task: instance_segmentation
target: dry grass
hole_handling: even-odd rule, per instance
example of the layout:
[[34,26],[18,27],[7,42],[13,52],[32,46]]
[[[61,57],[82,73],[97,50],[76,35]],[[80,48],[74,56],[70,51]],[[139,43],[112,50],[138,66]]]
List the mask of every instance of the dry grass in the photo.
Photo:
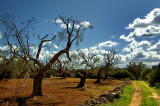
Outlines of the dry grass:
[[[112,80],[108,81],[103,81],[101,85],[94,84],[92,83],[96,80],[94,79],[87,79],[86,84],[87,86],[84,88],[76,88],[77,84],[78,84],[80,79],[76,78],[69,78],[65,79],[57,78],[50,78],[48,79],[44,79],[43,82],[43,88],[42,86],[44,96],[40,97],[35,97],[27,101],[27,104],[30,105],[54,105],[58,106],[65,105],[71,106],[81,104],[85,102],[86,100],[94,98],[98,96],[103,93],[113,89],[117,86],[123,84],[123,81]],[[10,79],[12,80],[5,81],[1,81],[0,84],[0,98],[4,98],[14,96],[27,96],[32,93],[32,88],[33,80],[31,79]],[[10,105],[15,105],[15,103],[10,103]],[[6,105],[6,103],[5,103],[1,105]]]

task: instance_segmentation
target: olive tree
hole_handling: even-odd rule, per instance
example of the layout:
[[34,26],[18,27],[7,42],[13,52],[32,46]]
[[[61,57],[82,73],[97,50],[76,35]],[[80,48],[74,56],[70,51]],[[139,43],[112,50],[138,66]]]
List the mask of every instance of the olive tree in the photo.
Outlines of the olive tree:
[[102,62],[101,60],[102,64],[99,70],[98,71],[97,75],[97,79],[95,83],[100,83],[101,82],[100,78],[101,80],[101,75],[102,71],[105,71],[105,78],[103,79],[107,79],[108,71],[113,67],[120,61],[121,57],[119,55],[115,55],[118,53],[116,50],[112,49],[113,50],[111,50],[106,51],[105,49],[105,53],[103,55],[103,60]]
[[[94,71],[95,68],[97,63],[99,63],[100,59],[101,58],[98,58],[97,54],[92,51],[94,50],[88,49],[86,50],[88,51],[84,51],[81,49],[79,50],[78,51],[78,56],[81,61],[80,65],[81,64],[84,64],[85,65],[85,69],[89,69],[88,68],[92,71]],[[80,81],[80,82],[77,87],[79,88],[83,88],[81,87],[85,86],[86,79],[87,77],[90,73],[88,73],[84,71],[80,73],[81,80]]]
[[[62,23],[60,24],[64,26],[63,27],[60,31],[53,35],[47,34],[42,37],[43,36],[36,36],[35,34],[31,34],[31,27],[35,24],[37,23],[36,18],[34,17],[30,18],[32,19],[25,20],[14,15],[9,14],[5,14],[0,17],[1,21],[4,26],[5,30],[3,34],[6,40],[12,54],[17,56],[23,59],[28,63],[30,67],[29,67],[33,74],[34,74],[33,83],[33,90],[31,96],[30,94],[31,97],[36,96],[41,96],[43,95],[42,90],[42,81],[44,74],[47,70],[51,68],[51,67],[57,60],[61,55],[66,54],[67,58],[71,61],[70,57],[69,52],[73,44],[79,45],[79,43],[83,41],[83,34],[85,30],[89,28],[91,29],[93,28],[91,24],[89,22],[76,20],[72,17],[66,18],[68,17],[58,16],[55,20],[56,23]],[[64,44],[64,48],[53,55],[50,59],[50,60],[45,63],[44,62],[40,60],[40,56],[42,49],[47,42],[58,43],[59,45],[63,43]],[[33,40],[35,40],[33,41],[39,40],[39,44],[37,44],[37,50],[33,56],[32,52]],[[38,39],[35,38],[39,37],[38,38]]]

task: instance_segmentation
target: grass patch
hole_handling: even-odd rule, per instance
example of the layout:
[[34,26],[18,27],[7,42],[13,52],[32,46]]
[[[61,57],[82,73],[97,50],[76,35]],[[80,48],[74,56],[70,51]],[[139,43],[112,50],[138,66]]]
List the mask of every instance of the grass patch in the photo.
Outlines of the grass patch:
[[[155,90],[158,95],[160,95],[160,88],[153,86],[155,87],[150,87],[153,88]],[[148,83],[144,81],[144,83],[145,83],[149,86],[150,86],[149,83]]]
[[155,90],[156,90],[156,92],[160,97],[160,88],[155,87],[151,87]]
[[142,91],[142,101],[141,106],[158,106],[158,104],[156,100],[153,98],[149,96],[152,96],[152,92],[144,85],[139,81],[137,81],[138,84]]
[[130,85],[129,85],[123,89],[123,94],[121,94],[121,98],[120,99],[116,99],[115,102],[111,103],[113,102],[111,102],[107,104],[101,106],[128,106],[130,103],[133,97],[133,95],[135,91],[135,87],[133,83]]

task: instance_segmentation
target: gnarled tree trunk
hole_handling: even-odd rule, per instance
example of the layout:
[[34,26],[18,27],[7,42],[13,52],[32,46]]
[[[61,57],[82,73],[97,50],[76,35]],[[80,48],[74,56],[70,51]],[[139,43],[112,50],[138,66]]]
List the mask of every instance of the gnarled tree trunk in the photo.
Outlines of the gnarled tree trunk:
[[108,76],[107,72],[105,72],[104,80],[107,80]]
[[107,80],[108,76],[108,72],[110,68],[109,69],[109,65],[108,64],[105,71],[105,75],[104,80]]
[[77,86],[77,88],[81,88],[85,86],[86,79],[87,75],[85,72],[84,74],[80,74],[80,78],[81,78],[80,82]]
[[43,77],[41,75],[37,75],[33,80],[33,90],[31,95],[36,96],[43,96],[42,89],[42,81]]
[[101,74],[104,68],[101,68],[98,72],[97,76],[97,80],[93,83],[101,83],[101,79],[100,81],[101,77]]

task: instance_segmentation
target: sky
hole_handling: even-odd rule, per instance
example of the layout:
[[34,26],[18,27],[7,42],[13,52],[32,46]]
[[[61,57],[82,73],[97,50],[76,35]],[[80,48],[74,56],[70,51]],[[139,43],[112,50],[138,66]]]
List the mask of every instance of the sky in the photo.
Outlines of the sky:
[[[39,23],[35,27],[35,32],[41,36],[52,33],[57,33],[61,27],[61,24],[55,25],[54,20],[57,16],[62,15],[68,17],[73,16],[73,18],[78,19],[93,25],[93,30],[87,30],[84,34],[84,39],[82,43],[77,47],[73,47],[72,50],[80,49],[84,50],[91,49],[97,53],[98,53],[104,50],[110,50],[113,48],[118,51],[121,57],[121,61],[118,67],[125,67],[129,62],[134,61],[139,62],[143,62],[149,66],[155,65],[160,62],[160,5],[160,0],[0,0],[0,15],[3,15],[4,13],[8,13],[12,14],[28,19],[32,17],[36,17]],[[4,28],[0,23],[0,38],[3,38]],[[0,44],[0,49],[2,50],[6,49],[4,45]],[[60,49],[61,48],[56,45],[53,46]],[[43,57],[44,53],[41,57]]]

